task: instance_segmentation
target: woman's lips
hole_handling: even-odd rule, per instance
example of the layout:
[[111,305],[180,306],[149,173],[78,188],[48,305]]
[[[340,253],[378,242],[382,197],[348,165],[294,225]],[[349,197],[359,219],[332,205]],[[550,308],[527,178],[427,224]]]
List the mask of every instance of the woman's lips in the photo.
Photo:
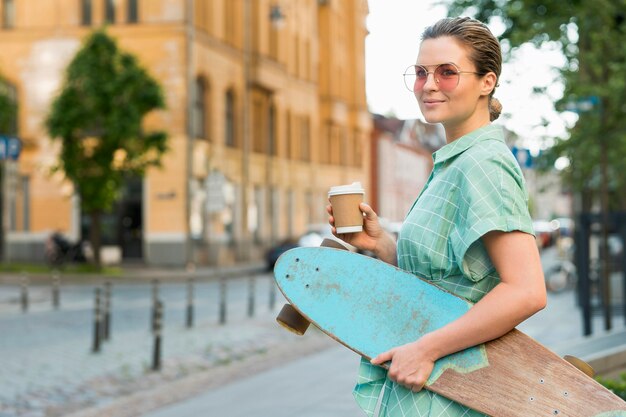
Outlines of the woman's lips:
[[440,104],[444,103],[444,101],[442,100],[426,99],[428,100],[423,100],[423,104],[427,107],[435,107]]

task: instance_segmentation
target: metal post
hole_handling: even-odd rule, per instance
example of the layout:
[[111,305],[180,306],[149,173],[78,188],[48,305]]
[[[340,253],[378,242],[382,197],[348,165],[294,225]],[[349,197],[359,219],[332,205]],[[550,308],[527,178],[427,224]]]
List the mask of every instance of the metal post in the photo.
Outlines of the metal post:
[[248,285],[249,289],[248,296],[248,306],[247,313],[248,317],[252,317],[254,316],[255,304],[255,281],[256,279],[254,274],[252,274],[249,279]]
[[59,274],[55,271],[54,273],[53,271],[52,282],[52,299],[53,309],[58,310],[60,306],[60,278]]
[[223,325],[226,323],[227,309],[226,301],[227,293],[227,284],[225,276],[221,276],[219,282],[220,280],[219,303],[219,324]]
[[153,355],[152,370],[157,371],[161,369],[161,350],[162,336],[163,314],[163,301],[157,300],[155,304],[154,334]]
[[27,276],[23,276],[21,282],[21,304],[22,312],[25,313],[28,311],[29,305],[28,287],[29,283],[29,279]]
[[194,279],[190,277],[188,281],[187,292],[187,305],[186,324],[187,328],[193,327],[193,295],[194,287],[193,289]]
[[104,312],[103,323],[103,340],[110,340],[110,333],[111,311],[111,283],[108,281],[106,281],[104,287],[104,309],[103,314]]
[[592,333],[591,312],[591,293],[589,273],[590,273],[589,262],[589,244],[590,222],[587,214],[582,213],[579,217],[578,226],[576,230],[576,256],[577,260],[576,264],[579,282],[578,286],[579,296],[579,304],[581,308],[583,321],[583,333],[586,337]]
[[96,353],[100,352],[101,336],[101,322],[102,318],[101,305],[101,292],[100,288],[96,288],[95,291],[94,317],[93,342],[92,352]]
[[157,279],[153,279],[152,282],[152,301],[151,322],[150,324],[151,332],[155,331],[156,306],[158,301],[159,291],[159,282]]
[[269,309],[270,311],[274,311],[275,307],[276,297],[276,287],[274,283],[274,281],[270,276],[269,284],[270,282],[269,303]]

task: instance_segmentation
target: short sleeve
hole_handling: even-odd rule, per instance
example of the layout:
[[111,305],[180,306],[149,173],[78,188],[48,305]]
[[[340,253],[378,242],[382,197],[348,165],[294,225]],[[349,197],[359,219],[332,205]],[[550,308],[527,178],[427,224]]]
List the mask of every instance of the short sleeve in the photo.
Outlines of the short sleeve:
[[487,159],[480,159],[480,153],[467,153],[457,160],[461,186],[460,199],[461,199],[450,237],[451,248],[460,269],[468,279],[477,282],[494,270],[493,265],[489,258],[480,238],[488,232],[496,230],[507,232],[518,230],[533,235],[532,221],[528,209],[528,199],[523,176],[518,164],[509,150],[505,147],[504,152],[485,152]]

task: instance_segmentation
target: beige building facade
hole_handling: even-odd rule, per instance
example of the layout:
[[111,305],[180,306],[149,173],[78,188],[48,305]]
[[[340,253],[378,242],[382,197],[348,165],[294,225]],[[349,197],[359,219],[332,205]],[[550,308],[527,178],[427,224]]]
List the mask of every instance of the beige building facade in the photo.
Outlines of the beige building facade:
[[368,8],[364,0],[0,0],[0,73],[15,91],[18,108],[17,135],[23,143],[19,160],[3,162],[2,216],[3,254],[6,260],[43,260],[44,241],[51,232],[58,229],[75,241],[84,236],[86,227],[77,196],[61,174],[49,172],[58,155],[58,144],[47,135],[44,124],[51,102],[61,86],[65,68],[90,32],[104,25],[122,49],[137,56],[141,65],[161,84],[165,93],[167,109],[150,114],[145,121],[146,129],[166,129],[170,146],[161,169],[151,169],[145,177],[129,184],[122,200],[107,222],[106,244],[119,250],[123,258],[138,258],[151,265],[224,264],[261,258],[267,247],[305,231],[307,224],[325,222],[326,192],[331,185],[361,180],[368,190],[371,122],[365,99],[364,46]]

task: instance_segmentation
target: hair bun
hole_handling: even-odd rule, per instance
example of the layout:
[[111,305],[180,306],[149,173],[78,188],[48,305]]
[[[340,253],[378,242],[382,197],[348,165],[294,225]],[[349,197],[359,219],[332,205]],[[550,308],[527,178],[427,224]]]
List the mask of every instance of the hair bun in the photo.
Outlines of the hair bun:
[[489,101],[489,105],[490,121],[492,121],[497,120],[500,115],[502,111],[502,105],[498,99],[494,97],[491,97]]

